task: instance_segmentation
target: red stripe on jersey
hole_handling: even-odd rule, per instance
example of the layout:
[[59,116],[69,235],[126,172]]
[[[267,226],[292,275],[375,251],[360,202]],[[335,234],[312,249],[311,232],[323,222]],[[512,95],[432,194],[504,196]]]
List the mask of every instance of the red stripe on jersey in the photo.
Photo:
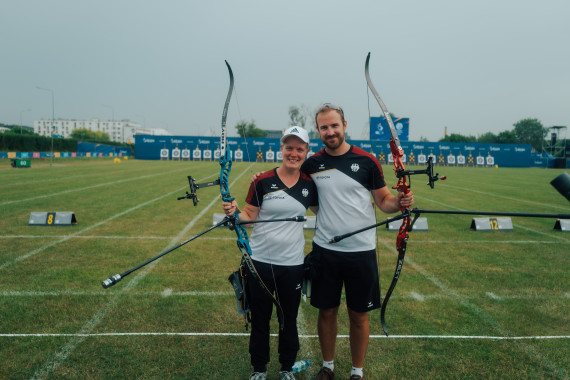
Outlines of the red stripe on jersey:
[[361,155],[370,157],[374,163],[378,168],[383,177],[383,171],[381,165],[375,156],[376,155],[370,154],[372,153],[367,152],[360,148],[355,146],[352,146],[352,149],[353,153]]

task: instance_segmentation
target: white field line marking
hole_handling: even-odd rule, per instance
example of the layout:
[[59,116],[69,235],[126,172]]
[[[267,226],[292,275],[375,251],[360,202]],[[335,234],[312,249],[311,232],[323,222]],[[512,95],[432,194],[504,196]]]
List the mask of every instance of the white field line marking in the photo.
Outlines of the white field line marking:
[[[434,284],[441,290],[459,302],[463,306],[471,310],[485,323],[495,330],[499,332],[499,334],[506,337],[514,335],[511,332],[503,327],[494,319],[485,313],[485,310],[470,302],[467,298],[456,292],[447,286],[436,277],[427,271],[421,266],[408,257],[406,258],[406,262],[419,273]],[[558,377],[563,378],[567,378],[568,376],[565,369],[560,367],[539,352],[535,347],[524,343],[519,346],[527,355],[538,360]],[[397,250],[386,242],[381,242],[395,254],[397,254]]]
[[[53,182],[64,182],[66,181],[84,177],[92,177],[91,174],[61,175],[62,174],[71,174],[69,173],[58,173],[58,177],[53,177],[45,178],[40,180],[34,179],[27,181],[13,182],[9,181],[4,185],[0,185],[0,189],[7,188],[13,186],[28,185],[32,185],[36,186],[38,183]],[[120,176],[121,174],[126,173],[132,174],[136,172],[143,172],[148,173],[151,171],[164,171],[164,167],[158,166],[149,168],[146,164],[137,168],[127,168],[110,172],[109,175],[116,175]],[[193,166],[188,166],[187,169],[191,169],[196,168]]]
[[478,190],[475,190],[471,188],[467,188],[445,184],[445,188],[451,188],[472,193],[476,193],[484,195],[495,198],[501,198],[513,201],[518,203],[523,202],[536,205],[562,210],[566,210],[567,212],[570,208],[556,205],[552,204],[548,204],[532,201],[522,198],[516,198],[505,196],[495,192],[491,193]]
[[130,178],[114,181],[88,186],[81,188],[71,189],[64,191],[27,198],[3,202],[0,203],[0,206],[5,205],[21,202],[25,202],[33,200],[45,198],[62,195],[70,193],[88,190],[105,186],[113,185],[152,177],[166,175],[182,171],[187,171],[189,168],[182,168],[184,169],[173,170],[166,172],[161,172],[159,173]]
[[410,292],[410,296],[414,299],[415,299],[420,302],[423,302],[425,298],[425,297],[415,292]]
[[[11,188],[9,187],[16,186],[25,185],[36,186],[41,183],[48,182],[62,182],[83,177],[91,177],[91,174],[76,174],[78,175],[59,176],[55,177],[45,178],[41,180],[33,179],[29,181],[16,182],[12,182],[8,180],[5,185],[0,185],[0,189]],[[128,169],[115,171],[109,174],[115,175],[119,175],[126,172],[132,174],[132,172],[141,171],[148,171],[148,168],[144,167],[132,170]],[[158,171],[164,168],[156,167]]]
[[[19,333],[7,334],[0,334],[0,337],[5,338],[64,337],[111,337],[134,336],[190,336],[223,337],[227,336],[244,337],[249,337],[251,333],[229,333],[197,332],[131,332],[123,333],[117,332],[115,333],[37,333],[23,334]],[[369,335],[373,339],[448,339],[493,340],[517,340],[562,339],[570,339],[570,335],[548,336],[488,336],[454,335],[392,335],[388,336],[382,335]],[[304,339],[317,339],[318,335],[299,334],[299,338]],[[340,334],[336,338],[344,339],[348,339],[350,335]],[[271,336],[278,337],[274,332]]]
[[442,244],[498,244],[561,244],[570,243],[570,240],[561,242],[559,241],[533,240],[504,240],[500,241],[488,240],[448,240],[444,241],[432,240],[428,240],[414,239],[410,242],[415,243]]
[[[415,239],[416,234],[413,240],[410,241],[411,244],[417,243],[436,244],[471,244],[475,245],[480,244],[564,244],[570,244],[570,240],[559,241],[543,240],[444,240],[429,240]],[[69,238],[72,239],[118,239],[122,240],[127,239],[140,240],[144,239],[153,240],[171,240],[173,236],[116,236],[94,235],[84,235],[78,236],[74,235]],[[48,239],[69,237],[69,235],[0,235],[0,239]],[[209,237],[205,236],[200,239],[211,240],[236,240],[232,237]],[[384,239],[390,241],[392,239]]]
[[[62,291],[0,291],[0,296],[5,297],[30,297],[73,296],[112,296],[115,294],[107,290],[95,291],[86,291],[64,290]],[[235,293],[230,291],[174,291],[171,289],[164,289],[166,290],[153,292],[145,291],[133,291],[129,292],[129,295],[143,296],[151,296],[160,295],[164,297],[187,296],[194,296],[198,297],[203,296],[207,297],[218,296],[235,296]]]
[[493,299],[498,300],[502,300],[502,297],[499,296],[492,292],[486,292],[487,296]]
[[[139,240],[143,239],[158,240],[170,240],[175,237],[145,236],[95,236],[97,235],[90,236],[86,235],[80,236],[76,236],[74,235],[69,238],[74,239],[134,239]],[[0,234],[0,239],[22,239],[26,238],[31,239],[41,238],[45,239],[62,238],[70,236],[68,235],[9,235],[1,236]],[[204,237],[204,239],[213,240],[235,240],[234,238],[226,237]]]
[[513,226],[519,228],[536,233],[546,236],[567,241],[569,241],[565,236],[557,235],[553,235],[550,233],[540,231],[527,227],[523,226],[519,224],[513,223]]
[[[96,291],[68,290],[38,291],[24,291],[0,291],[0,297],[50,297],[73,296],[90,296],[94,297],[103,296],[113,296],[114,293],[106,290]],[[230,291],[175,291],[171,289],[166,289],[162,291],[131,291],[128,295],[135,296],[153,296],[160,295],[164,297],[213,297],[218,296],[222,297],[235,296],[235,293]],[[570,298],[570,291],[561,295],[545,294],[498,295],[492,292],[485,292],[484,295],[463,295],[467,299],[472,299],[477,300],[483,298],[491,298],[498,301],[507,300],[529,300],[552,299],[565,299]],[[409,294],[395,295],[391,298],[398,299],[412,299],[421,302],[432,299],[451,299],[451,296],[444,294],[422,294],[415,292],[410,292]]]
[[[138,284],[161,259],[152,262],[143,268],[123,287],[117,292],[115,297],[111,298],[108,303],[95,313],[94,316],[81,327],[77,335],[72,336],[70,340],[43,365],[32,377],[32,379],[45,379],[61,365],[65,362],[68,357],[78,345],[82,343],[85,339],[100,323],[116,305],[124,294],[128,293],[131,289],[135,288]],[[219,196],[215,196],[213,200],[197,215],[192,219],[188,225],[169,243],[165,249],[167,249],[177,244],[203,215],[216,203],[219,202]],[[235,180],[239,179],[252,165],[249,165]]]

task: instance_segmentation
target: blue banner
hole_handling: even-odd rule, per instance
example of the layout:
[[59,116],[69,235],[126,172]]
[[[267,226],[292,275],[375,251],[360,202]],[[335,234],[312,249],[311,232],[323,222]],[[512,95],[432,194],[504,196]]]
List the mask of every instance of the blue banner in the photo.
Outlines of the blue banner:
[[[370,117],[370,140],[389,140],[391,136],[388,123],[385,117]],[[394,118],[393,122],[399,137],[400,141],[409,141],[409,118]]]
[[[531,167],[531,146],[527,144],[496,144],[472,143],[418,142],[402,141],[402,146],[406,155],[405,164],[424,166],[431,155],[435,164],[440,166],[519,167]],[[135,135],[135,142],[136,159],[148,160],[171,159],[204,160],[219,160],[219,137]],[[228,147],[232,152],[235,161],[277,161],[277,153],[280,149],[280,141],[276,138],[250,138],[228,137]],[[349,143],[359,147],[375,155],[382,164],[391,164],[391,154],[388,140],[350,140]],[[324,147],[320,139],[312,139],[309,144],[309,155],[317,152]]]
[[91,152],[93,156],[101,155],[108,156],[112,154],[116,155],[129,156],[131,152],[130,148],[118,146],[109,145],[92,143],[79,141],[77,147],[77,152],[82,153]]

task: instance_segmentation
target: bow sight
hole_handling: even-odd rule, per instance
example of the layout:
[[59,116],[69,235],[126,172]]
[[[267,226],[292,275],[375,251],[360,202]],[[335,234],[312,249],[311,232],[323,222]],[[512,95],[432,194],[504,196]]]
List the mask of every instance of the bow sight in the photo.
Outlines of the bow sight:
[[433,170],[434,165],[433,162],[433,157],[429,155],[426,168],[422,170],[416,170],[400,169],[396,170],[396,177],[399,178],[406,176],[408,177],[408,186],[411,187],[411,175],[424,174],[428,175],[428,181],[427,185],[429,185],[433,190],[434,186],[434,183],[439,180],[446,180],[446,176],[439,176],[439,172],[434,175]]
[[189,185],[190,189],[190,192],[186,191],[186,196],[178,197],[177,200],[188,199],[192,199],[194,206],[197,206],[199,200],[196,193],[198,189],[208,187],[215,186],[220,184],[220,180],[218,179],[214,181],[198,184],[196,183],[194,177],[188,176]]

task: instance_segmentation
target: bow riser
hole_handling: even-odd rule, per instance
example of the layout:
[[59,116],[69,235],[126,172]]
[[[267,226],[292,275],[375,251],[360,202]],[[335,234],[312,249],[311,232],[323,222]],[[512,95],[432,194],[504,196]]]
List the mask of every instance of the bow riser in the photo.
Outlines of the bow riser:
[[224,145],[224,154],[220,156],[219,165],[220,163],[220,191],[223,202],[231,202],[235,198],[230,195],[229,184],[229,176],[231,171],[232,165],[231,153],[229,149],[227,151]]

